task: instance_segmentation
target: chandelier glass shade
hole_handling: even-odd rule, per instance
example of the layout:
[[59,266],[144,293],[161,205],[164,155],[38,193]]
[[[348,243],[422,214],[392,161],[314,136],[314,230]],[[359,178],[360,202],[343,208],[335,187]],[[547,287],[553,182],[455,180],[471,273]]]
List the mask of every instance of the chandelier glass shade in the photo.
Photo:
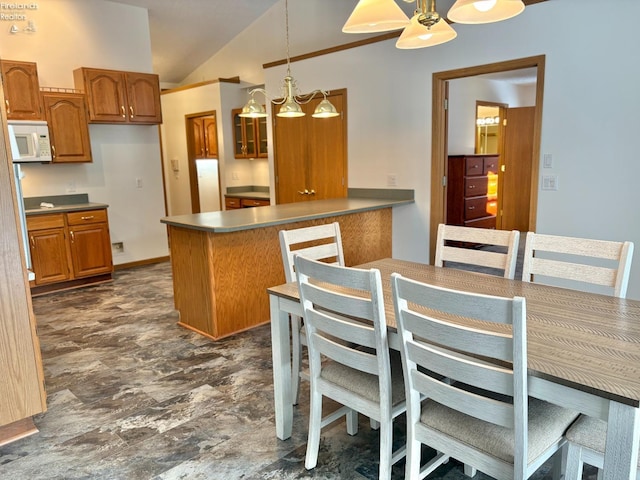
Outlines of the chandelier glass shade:
[[313,112],[312,117],[319,118],[328,118],[341,115],[327,98],[328,92],[323,90],[315,90],[308,94],[297,94],[297,88],[296,83],[291,74],[290,65],[289,42],[289,33],[288,0],[285,0],[286,49],[287,72],[283,82],[283,98],[280,100],[273,100],[264,88],[256,88],[250,91],[250,99],[244,106],[239,116],[247,118],[262,118],[267,116],[266,108],[255,100],[255,93],[261,93],[274,104],[281,106],[276,116],[290,118],[306,116],[301,106],[308,103],[314,98],[320,94],[324,97]]
[[[436,0],[416,0],[416,9],[410,22],[402,10],[394,0],[360,0],[343,27],[342,31],[346,33],[365,33],[391,31],[403,28],[403,31],[395,46],[401,49],[419,48],[437,45],[454,39],[457,35],[456,31],[436,12]],[[448,12],[447,17],[448,22],[477,24],[496,22],[516,16],[524,10],[525,6],[522,0],[457,0]],[[403,0],[407,3],[411,3],[415,0]]]
[[522,0],[457,0],[448,12],[447,16],[450,21],[463,24],[475,24],[490,23],[505,20],[513,17],[524,11],[525,6]]

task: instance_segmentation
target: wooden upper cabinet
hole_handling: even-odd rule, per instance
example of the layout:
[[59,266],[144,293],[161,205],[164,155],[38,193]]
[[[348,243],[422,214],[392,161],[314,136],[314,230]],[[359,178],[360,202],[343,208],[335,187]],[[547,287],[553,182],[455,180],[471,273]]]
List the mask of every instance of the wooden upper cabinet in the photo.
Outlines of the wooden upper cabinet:
[[88,119],[85,94],[74,93],[42,92],[42,100],[46,119],[48,124],[53,158],[53,163],[92,162],[88,123]]
[[0,67],[2,74],[4,86],[5,105],[8,119],[23,120],[44,120],[43,116],[36,63],[6,60],[0,60]]
[[268,156],[266,131],[266,118],[245,118],[238,116],[243,109],[232,109],[232,120],[234,140],[234,157],[239,159],[242,158],[265,158]]
[[190,118],[190,126],[192,134],[192,140],[193,150],[191,153],[191,158],[218,158],[217,125],[215,114],[199,117]]
[[162,123],[160,97],[159,76],[152,74],[85,68],[81,68],[74,71],[74,79],[76,88],[84,91],[87,97],[89,109],[89,122],[94,123],[121,123],[144,124],[157,124]]

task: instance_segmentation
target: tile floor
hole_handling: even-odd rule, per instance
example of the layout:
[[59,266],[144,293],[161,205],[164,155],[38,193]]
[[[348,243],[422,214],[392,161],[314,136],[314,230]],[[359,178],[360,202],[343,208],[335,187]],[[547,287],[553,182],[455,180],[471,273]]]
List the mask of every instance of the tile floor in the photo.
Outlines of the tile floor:
[[[349,438],[342,422],[323,432],[318,467],[309,473],[304,467],[308,397],[304,392],[295,413],[293,438],[283,442],[275,437],[269,329],[268,325],[216,342],[178,326],[173,304],[170,264],[164,263],[116,272],[115,280],[108,284],[38,297],[33,302],[41,344],[48,396],[48,411],[33,418],[41,432],[0,448],[0,479],[153,479],[158,480],[181,479],[377,479],[377,433],[369,428],[368,420],[361,418],[359,435]],[[432,474],[429,479],[463,480],[461,465],[452,461]],[[393,479],[405,478],[402,464],[395,466]],[[533,476],[533,480],[548,480],[547,468]],[[403,442],[402,425],[397,426],[396,440]],[[478,473],[476,480],[488,480],[487,476]]]

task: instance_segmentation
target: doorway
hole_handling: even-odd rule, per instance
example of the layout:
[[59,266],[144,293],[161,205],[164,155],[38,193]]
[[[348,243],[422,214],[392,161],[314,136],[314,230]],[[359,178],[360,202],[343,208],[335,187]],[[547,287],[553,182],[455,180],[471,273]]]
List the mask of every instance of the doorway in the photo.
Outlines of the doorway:
[[[433,262],[435,252],[436,240],[435,233],[439,224],[445,222],[446,208],[446,172],[448,148],[448,116],[447,112],[448,82],[452,80],[496,73],[532,68],[536,68],[535,104],[533,108],[531,157],[538,160],[540,153],[540,140],[544,83],[544,75],[545,55],[537,56],[442,72],[433,73],[432,136],[431,181],[430,247],[430,257]],[[527,220],[526,230],[535,230],[536,224],[539,162],[531,161],[527,202],[530,206]]]

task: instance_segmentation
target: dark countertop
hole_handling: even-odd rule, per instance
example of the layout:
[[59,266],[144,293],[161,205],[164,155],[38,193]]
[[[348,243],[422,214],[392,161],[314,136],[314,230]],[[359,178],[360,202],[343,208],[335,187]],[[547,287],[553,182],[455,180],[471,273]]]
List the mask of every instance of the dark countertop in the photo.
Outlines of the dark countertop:
[[261,199],[259,200],[270,200],[270,192],[248,191],[242,191],[244,192],[230,193],[226,193],[225,198],[231,197],[234,198]]
[[217,233],[226,233],[265,227],[333,216],[337,216],[413,203],[413,191],[411,191],[411,198],[371,198],[343,198],[311,201],[215,212],[183,215],[162,218],[161,222],[168,225]]
[[[104,209],[108,208],[108,204],[89,202],[88,198],[88,194],[71,194],[69,195],[43,196],[41,197],[28,197],[24,198],[25,216],[70,212],[75,211]],[[39,206],[43,202],[54,204],[53,208]]]

